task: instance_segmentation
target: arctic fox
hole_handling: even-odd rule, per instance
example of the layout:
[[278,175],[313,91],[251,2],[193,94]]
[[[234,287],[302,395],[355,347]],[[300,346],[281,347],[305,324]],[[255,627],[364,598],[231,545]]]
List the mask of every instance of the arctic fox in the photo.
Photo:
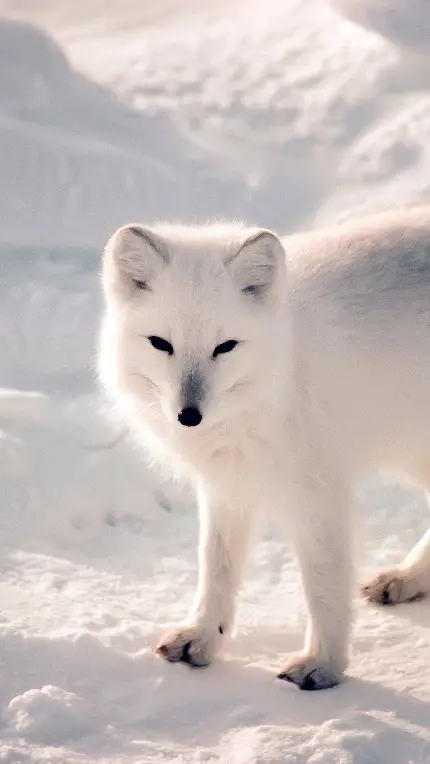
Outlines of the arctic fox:
[[[164,659],[202,666],[210,663],[233,627],[236,597],[259,513],[272,509],[282,517],[294,544],[302,576],[309,617],[304,650],[285,664],[278,675],[306,690],[327,688],[339,683],[347,666],[354,581],[351,547],[353,490],[356,479],[369,470],[389,470],[430,491],[430,206],[392,212],[344,223],[329,229],[280,238],[268,230],[234,224],[200,227],[127,225],[116,232],[106,246],[103,273],[106,307],[101,334],[99,364],[101,380],[146,448],[172,471],[187,475],[195,485],[200,511],[199,575],[196,597],[188,620],[163,637],[156,650]],[[383,603],[405,601],[430,591],[430,531],[398,567],[382,572],[362,590],[369,599]]]

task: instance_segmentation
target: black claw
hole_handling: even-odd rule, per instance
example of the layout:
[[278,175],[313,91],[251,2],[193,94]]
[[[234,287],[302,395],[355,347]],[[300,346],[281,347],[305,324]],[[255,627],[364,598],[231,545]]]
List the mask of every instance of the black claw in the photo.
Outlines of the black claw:
[[220,634],[222,635],[224,632],[222,625],[219,625],[218,629]]
[[427,595],[423,594],[425,593],[419,592],[415,595],[414,595],[407,600],[409,602],[413,602],[418,601],[422,599]]
[[190,665],[192,665],[192,659],[190,655],[190,650],[192,642],[190,641],[184,645],[183,652],[181,658],[181,662],[186,663]]
[[317,672],[316,668],[305,676],[302,681],[299,682],[295,680],[291,674],[285,673],[278,674],[277,678],[283,680],[290,682],[296,685],[300,690],[309,691],[317,691],[323,689],[328,689],[335,686],[338,682],[334,681],[330,683],[325,683],[320,687],[314,677]]
[[195,663],[192,656],[190,654],[190,649],[193,641],[189,641],[184,645],[182,655],[179,661],[187,665],[191,668],[196,668],[197,669],[206,667],[210,663]]
[[295,684],[295,680],[292,677],[292,676],[287,673],[281,673],[277,675],[277,677],[278,679],[290,682]]
[[309,691],[313,691],[319,689],[316,684],[314,678],[315,670],[304,677],[303,681],[298,685],[301,690]]
[[315,674],[315,670],[306,675],[302,681],[300,682],[293,678],[293,676],[287,673],[278,674],[279,679],[287,681],[296,685],[299,689],[303,690],[312,691],[318,689],[318,688],[314,679],[313,676]]

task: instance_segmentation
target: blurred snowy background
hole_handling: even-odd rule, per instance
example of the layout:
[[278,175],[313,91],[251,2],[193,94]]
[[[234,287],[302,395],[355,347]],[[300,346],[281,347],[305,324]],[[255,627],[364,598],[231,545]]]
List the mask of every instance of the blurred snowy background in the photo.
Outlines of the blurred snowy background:
[[[159,218],[198,222],[214,216],[237,217],[284,232],[346,217],[349,213],[430,198],[430,17],[428,0],[409,0],[408,4],[387,0],[284,0],[203,3],[177,0],[72,3],[66,0],[0,0],[0,176],[2,180],[0,211],[0,382],[3,386],[46,393],[50,400],[36,401],[38,423],[26,420],[31,403],[17,403],[21,442],[24,425],[43,428],[43,435],[66,439],[74,451],[73,462],[91,459],[81,446],[100,439],[93,361],[100,306],[98,275],[103,244],[116,227],[131,220],[152,221]],[[72,490],[74,506],[87,501],[71,475],[67,485],[61,480],[63,502]],[[107,453],[106,482],[125,469],[121,447],[116,460]],[[45,455],[37,477],[41,483],[60,485]],[[6,416],[0,411],[6,434],[16,425],[8,401]],[[122,511],[111,494],[108,512]],[[7,437],[0,447],[11,447]]]
[[[61,739],[86,737],[88,709],[71,680],[52,679],[50,656],[54,639],[86,635],[135,653],[155,640],[159,621],[185,613],[194,580],[194,523],[185,500],[171,486],[159,486],[121,434],[105,424],[94,374],[95,343],[101,304],[99,284],[100,252],[114,228],[131,220],[150,222],[159,218],[195,222],[222,215],[274,228],[281,233],[341,219],[353,213],[430,199],[430,3],[426,0],[245,0],[202,2],[195,0],[76,0],[0,0],[0,387],[0,543],[2,550],[6,682],[2,700],[6,708],[0,761],[38,761],[57,728]],[[254,761],[253,754],[226,754],[222,736],[232,725],[226,721],[212,746],[202,736],[201,758],[147,741],[144,754],[126,748],[134,734],[110,730],[108,748],[117,734],[118,758],[127,750],[127,761]],[[390,538],[379,545],[372,562],[395,558],[426,524],[421,505],[412,500],[390,523]],[[272,540],[260,548],[260,576],[281,580],[294,599],[299,591],[293,561]],[[39,659],[40,675],[25,667],[20,680],[12,681],[27,653],[13,642],[28,634],[51,639]],[[89,726],[95,741],[91,761],[121,761],[102,752],[113,713]],[[297,762],[310,762],[314,753],[290,730],[284,737]],[[326,737],[327,763],[346,762],[340,731]],[[389,763],[430,761],[429,749],[412,744],[402,760],[394,746]],[[159,710],[140,731],[141,736],[158,734],[167,698],[160,689]],[[56,593],[71,576],[77,581],[69,604],[55,604],[47,577]],[[149,657],[146,677],[154,693],[165,669]],[[83,678],[94,658],[89,645],[70,673]],[[88,694],[93,702],[113,659],[107,657]],[[374,524],[374,534],[385,539],[384,492]],[[110,591],[123,598],[124,611],[103,610]],[[266,620],[279,614],[279,599],[266,593]],[[260,757],[264,746],[257,733],[242,743]],[[136,698],[121,701],[133,719],[142,703],[136,687]],[[354,762],[382,761],[383,744]],[[261,761],[278,762],[276,734]],[[68,750],[43,761],[82,761]],[[121,693],[112,679],[112,709]],[[296,714],[297,731],[307,718]],[[131,627],[124,613],[136,613]],[[60,645],[58,660],[69,651]]]

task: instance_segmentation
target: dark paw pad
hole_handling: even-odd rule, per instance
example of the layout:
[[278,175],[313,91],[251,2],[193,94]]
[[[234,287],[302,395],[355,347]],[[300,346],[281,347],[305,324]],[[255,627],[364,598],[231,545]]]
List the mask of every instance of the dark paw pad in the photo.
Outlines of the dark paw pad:
[[160,644],[157,646],[155,651],[158,656],[169,662],[180,662],[191,666],[201,667],[209,665],[211,658],[211,646],[206,636],[199,634],[195,636],[196,629],[189,628],[185,630],[171,631],[166,634]]
[[388,588],[385,588],[382,593],[381,598],[381,604],[386,605],[392,604],[392,602],[390,597],[390,593]]
[[320,668],[315,668],[308,672],[300,671],[296,671],[291,674],[288,670],[280,673],[277,678],[294,684],[300,689],[306,691],[315,691],[332,688],[338,684],[340,680]]
[[183,649],[181,657],[179,658],[180,662],[186,663],[187,664],[191,666],[193,663],[192,658],[190,654],[190,650],[192,643],[193,642],[189,641],[183,647]]
[[278,675],[278,678],[295,684],[302,690],[308,691],[312,691],[317,690],[322,688],[318,686],[314,678],[316,672],[315,670],[307,674],[303,679],[298,682],[290,675],[286,673],[282,673]]

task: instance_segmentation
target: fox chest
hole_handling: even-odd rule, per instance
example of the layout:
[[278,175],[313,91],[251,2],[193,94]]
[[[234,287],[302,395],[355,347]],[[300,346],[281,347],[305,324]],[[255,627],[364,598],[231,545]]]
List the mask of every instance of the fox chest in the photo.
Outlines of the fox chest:
[[193,467],[209,487],[218,495],[223,496],[226,501],[253,503],[274,503],[278,498],[285,475],[285,460],[283,454],[284,450],[277,445],[273,437],[265,437],[264,433],[254,434],[246,437],[246,432],[242,437],[226,439],[199,449],[192,456]]

